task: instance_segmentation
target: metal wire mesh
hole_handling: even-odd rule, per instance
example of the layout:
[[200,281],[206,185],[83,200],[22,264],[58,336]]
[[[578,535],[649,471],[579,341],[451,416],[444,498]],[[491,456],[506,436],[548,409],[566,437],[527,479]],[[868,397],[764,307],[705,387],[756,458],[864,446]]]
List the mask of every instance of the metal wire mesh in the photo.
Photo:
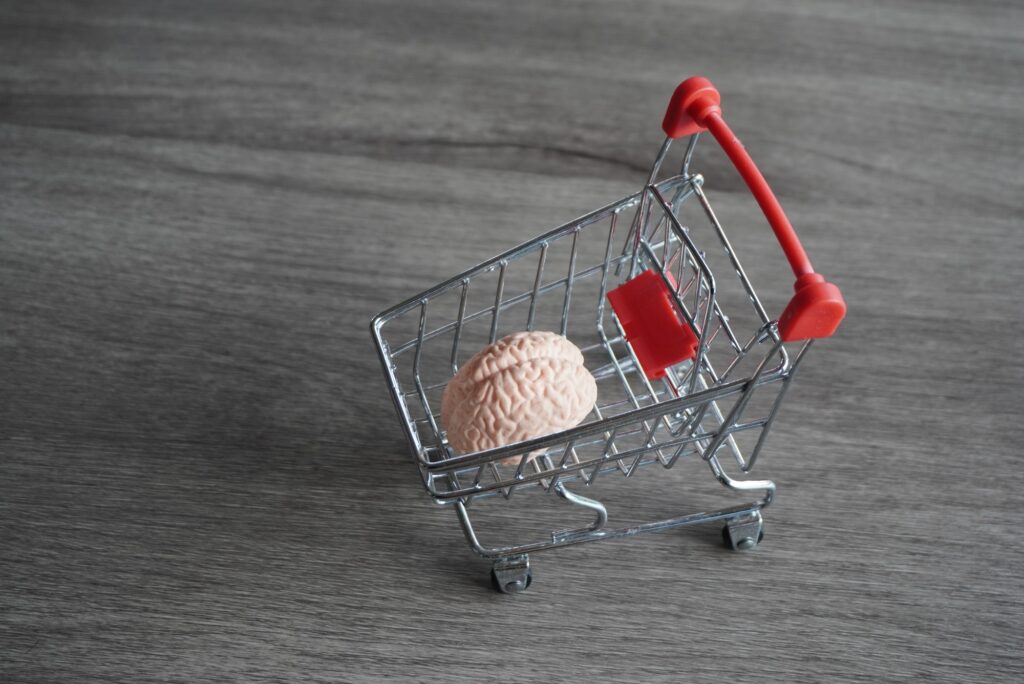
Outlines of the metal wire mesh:
[[[588,483],[615,471],[627,477],[653,463],[669,469],[683,456],[717,461],[723,449],[743,472],[752,468],[795,367],[779,337],[775,323],[768,318],[703,190],[703,177],[685,172],[656,184],[652,182],[663,153],[648,185],[642,191],[560,227],[477,266],[379,315],[372,325],[395,403],[428,491],[441,503],[497,495],[508,496],[529,485],[550,491],[571,480]],[[598,383],[598,401],[581,426],[544,437],[483,452],[461,454],[450,448],[440,422],[440,400],[445,386],[463,362],[488,343],[519,330],[556,330],[582,349],[585,363]],[[665,377],[653,382],[646,377],[606,297],[609,290],[645,270],[655,270],[672,290],[679,313],[699,339],[696,357],[668,369]],[[734,277],[717,281],[697,240],[720,248],[731,265]],[[739,294],[744,314],[731,319],[723,310],[721,293],[726,285]],[[684,224],[683,209],[697,207],[700,223]]]

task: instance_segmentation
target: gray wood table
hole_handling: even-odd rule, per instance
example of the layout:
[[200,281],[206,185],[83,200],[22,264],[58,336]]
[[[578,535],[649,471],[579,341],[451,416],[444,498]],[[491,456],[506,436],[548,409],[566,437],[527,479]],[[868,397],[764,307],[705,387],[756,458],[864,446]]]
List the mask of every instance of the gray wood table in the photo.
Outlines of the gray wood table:
[[[672,3],[254,2],[4,2],[0,10],[0,665],[3,682],[304,681],[1020,681],[1024,674],[1021,462],[1024,97],[1024,14],[1019,3]],[[481,260],[639,188],[660,141],[662,108],[681,77],[712,76],[723,92],[727,115],[775,187],[817,266],[844,289],[851,311],[838,336],[813,348],[755,472],[779,483],[763,546],[745,555],[722,549],[716,527],[686,529],[536,555],[536,585],[516,598],[490,591],[486,562],[469,553],[453,513],[425,497],[400,431],[367,330],[371,315]],[[776,313],[790,294],[784,263],[737,176],[720,153],[703,143],[695,161],[769,308]],[[608,505],[618,520],[637,520],[704,505],[723,496],[704,467],[610,482]],[[526,497],[494,512],[493,530],[559,507],[553,497]]]

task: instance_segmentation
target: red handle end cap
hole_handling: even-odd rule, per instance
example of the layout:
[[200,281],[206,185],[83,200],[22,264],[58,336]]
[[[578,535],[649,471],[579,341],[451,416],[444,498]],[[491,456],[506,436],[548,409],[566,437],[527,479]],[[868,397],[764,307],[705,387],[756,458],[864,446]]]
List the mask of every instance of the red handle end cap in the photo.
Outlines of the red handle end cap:
[[779,326],[782,339],[786,342],[826,337],[832,336],[845,316],[847,308],[840,289],[817,274],[808,274],[800,277],[797,282],[797,291],[779,318]]
[[709,79],[696,76],[685,80],[677,87],[670,101],[662,126],[667,136],[674,139],[691,135],[706,129],[703,122],[705,116],[712,111],[720,113],[721,96]]

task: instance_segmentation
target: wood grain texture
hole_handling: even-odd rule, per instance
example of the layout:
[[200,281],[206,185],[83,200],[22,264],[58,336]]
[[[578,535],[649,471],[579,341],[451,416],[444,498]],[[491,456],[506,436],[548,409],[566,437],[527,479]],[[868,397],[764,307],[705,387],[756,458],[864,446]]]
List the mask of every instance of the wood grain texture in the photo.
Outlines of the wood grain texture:
[[[253,2],[4,2],[0,8],[0,539],[0,679],[7,681],[693,681],[1019,681],[1024,677],[1021,489],[1024,165],[1024,14],[1019,3],[659,2]],[[715,547],[716,529],[691,529],[537,555],[535,589],[515,599],[490,592],[484,563],[469,553],[451,511],[433,506],[417,484],[367,331],[370,315],[498,251],[637,189],[657,148],[662,110],[675,83],[698,72],[720,85],[729,118],[772,182],[818,267],[843,287],[852,310],[839,336],[813,349],[758,469],[780,483],[763,548],[742,556]],[[716,207],[730,227],[771,310],[788,297],[784,265],[722,155],[705,146],[697,157]],[[705,469],[624,481],[608,488],[609,507],[620,520],[669,513],[719,494]],[[525,516],[522,502],[495,513],[495,525]]]

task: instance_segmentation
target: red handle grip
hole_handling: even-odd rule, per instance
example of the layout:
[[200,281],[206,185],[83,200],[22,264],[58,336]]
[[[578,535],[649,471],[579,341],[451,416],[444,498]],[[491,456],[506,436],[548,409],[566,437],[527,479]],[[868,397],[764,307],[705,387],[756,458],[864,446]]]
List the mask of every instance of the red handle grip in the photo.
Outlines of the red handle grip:
[[748,186],[766,217],[796,277],[795,294],[779,319],[780,332],[784,341],[790,341],[831,336],[845,316],[846,306],[839,288],[815,272],[797,234],[769,185],[740,141],[722,118],[720,93],[707,78],[691,76],[677,87],[669,104],[662,127],[668,137],[677,138],[708,130],[721,146]]

